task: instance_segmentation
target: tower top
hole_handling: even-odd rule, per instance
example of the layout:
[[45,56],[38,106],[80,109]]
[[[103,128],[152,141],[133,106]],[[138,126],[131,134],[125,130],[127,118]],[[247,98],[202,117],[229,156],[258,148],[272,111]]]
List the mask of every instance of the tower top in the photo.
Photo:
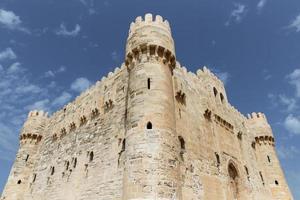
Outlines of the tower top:
[[176,63],[175,60],[175,48],[174,43],[171,32],[170,26],[168,21],[163,19],[161,16],[157,15],[154,18],[153,15],[148,13],[144,18],[140,16],[136,18],[135,22],[131,23],[127,40],[126,49],[126,64],[130,63],[132,59],[136,58],[137,56],[148,52],[152,55],[156,54],[161,57],[163,57],[174,67]]

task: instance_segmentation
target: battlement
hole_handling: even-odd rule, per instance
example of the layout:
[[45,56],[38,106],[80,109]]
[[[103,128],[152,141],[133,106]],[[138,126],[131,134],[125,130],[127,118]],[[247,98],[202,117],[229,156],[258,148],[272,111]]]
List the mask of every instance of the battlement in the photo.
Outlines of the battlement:
[[265,114],[260,112],[256,113],[257,112],[252,112],[251,114],[247,114],[247,118],[250,120],[262,119],[267,120]]
[[129,37],[138,29],[144,26],[148,26],[149,25],[158,27],[164,29],[169,32],[170,36],[171,35],[171,31],[170,26],[168,21],[163,19],[160,15],[156,15],[154,19],[153,16],[151,13],[147,13],[146,15],[145,13],[144,19],[140,16],[136,17],[135,22],[132,22],[130,25],[129,33]]
[[28,118],[31,117],[38,117],[36,116],[43,117],[48,117],[48,113],[43,111],[44,110],[32,110],[34,111],[30,111],[28,114]]
[[215,81],[221,86],[224,87],[224,85],[222,81],[222,80],[219,79],[214,73],[210,71],[210,69],[205,66],[204,65],[202,69],[198,69],[196,73],[198,77],[208,76]]

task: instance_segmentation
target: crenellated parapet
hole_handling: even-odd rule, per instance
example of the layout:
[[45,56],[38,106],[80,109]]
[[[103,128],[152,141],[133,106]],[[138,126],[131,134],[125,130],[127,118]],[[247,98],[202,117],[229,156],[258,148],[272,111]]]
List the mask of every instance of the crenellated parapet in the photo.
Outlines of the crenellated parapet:
[[152,14],[146,14],[143,20],[140,16],[136,18],[135,22],[131,24],[126,47],[126,54],[125,63],[128,68],[132,63],[140,61],[142,55],[147,55],[147,57],[154,57],[158,60],[161,60],[163,63],[168,65],[173,69],[176,65],[175,51],[174,42],[171,33],[170,27],[168,21],[163,19],[161,16],[157,15],[154,20]]

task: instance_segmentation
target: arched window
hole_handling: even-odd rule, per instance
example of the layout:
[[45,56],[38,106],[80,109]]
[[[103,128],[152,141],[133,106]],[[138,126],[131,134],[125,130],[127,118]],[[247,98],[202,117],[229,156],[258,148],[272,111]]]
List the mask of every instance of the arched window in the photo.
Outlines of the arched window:
[[275,184],[278,185],[279,185],[278,181],[276,180],[275,179]]
[[18,180],[17,184],[21,184],[22,181],[20,180]]
[[92,162],[94,157],[94,154],[92,150],[89,155],[89,161]]
[[215,97],[217,96],[218,92],[216,88],[214,86],[213,90]]
[[239,178],[237,169],[236,168],[233,163],[230,163],[228,166],[228,171],[230,183],[231,192],[232,192],[233,199],[238,199],[239,195],[239,182],[238,178]]
[[149,122],[147,124],[147,129],[152,129],[152,124],[153,123]]

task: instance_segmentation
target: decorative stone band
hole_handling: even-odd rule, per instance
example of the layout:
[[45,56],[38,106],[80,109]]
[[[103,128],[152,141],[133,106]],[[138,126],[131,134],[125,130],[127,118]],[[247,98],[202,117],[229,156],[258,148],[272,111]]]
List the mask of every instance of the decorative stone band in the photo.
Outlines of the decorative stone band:
[[20,135],[20,138],[21,142],[27,140],[32,140],[36,142],[37,143],[41,141],[42,137],[42,135],[27,133],[25,134]]
[[146,54],[148,58],[153,57],[154,57],[157,59],[161,58],[162,62],[167,65],[172,69],[174,69],[176,65],[176,60],[175,55],[173,55],[171,51],[161,46],[156,45],[152,44],[142,44],[137,47],[133,49],[126,55],[125,64],[129,69],[131,69],[132,63],[140,62],[141,56],[141,55]]
[[255,142],[260,145],[263,144],[268,144],[274,146],[275,146],[275,142],[274,137],[270,136],[258,136],[260,137],[255,137]]

